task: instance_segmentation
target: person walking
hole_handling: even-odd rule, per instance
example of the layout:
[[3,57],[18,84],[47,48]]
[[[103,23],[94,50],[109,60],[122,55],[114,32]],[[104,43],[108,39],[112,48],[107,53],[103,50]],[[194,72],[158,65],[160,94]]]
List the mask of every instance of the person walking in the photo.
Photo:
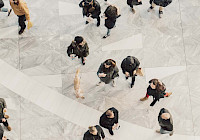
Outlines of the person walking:
[[91,18],[96,19],[97,19],[97,28],[100,24],[100,20],[101,8],[99,3],[95,0],[82,0],[79,5],[79,6],[83,8],[83,12],[82,10],[83,16],[85,16],[89,18],[86,20],[86,24],[88,24],[91,19]]
[[142,5],[142,1],[140,0],[127,0],[127,3],[130,7],[133,13],[134,14],[135,14],[135,10],[133,6],[136,5],[134,6],[141,5]]
[[116,67],[116,63],[115,61],[111,59],[107,59],[107,60],[103,62],[100,66],[98,70],[97,75],[100,79],[100,82],[96,85],[99,86],[103,81],[105,84],[109,84],[112,80],[112,86],[115,87],[116,85],[114,79],[117,77],[119,77],[118,71],[119,72],[117,65]]
[[26,27],[25,21],[28,20],[28,24],[31,24],[30,19],[29,10],[27,6],[26,2],[25,2],[22,0],[10,0],[10,4],[14,12],[18,17],[18,21],[20,28],[19,32],[18,32],[20,36],[22,33],[23,33]]
[[139,67],[140,63],[138,59],[136,57],[132,56],[128,56],[122,61],[121,66],[122,70],[125,75],[126,80],[130,77],[132,77],[131,88],[134,86],[135,80],[136,72]]
[[11,127],[9,125],[7,119],[10,117],[7,115],[5,115],[5,112],[7,112],[7,106],[5,100],[2,98],[0,98],[0,123],[4,123],[2,124],[9,130],[7,131],[11,131]]
[[115,27],[116,19],[121,16],[119,12],[119,8],[113,5],[111,5],[107,7],[104,13],[104,16],[103,16],[105,20],[105,26],[107,29],[107,34],[104,36],[102,37],[105,38],[107,37],[110,36],[110,32],[113,27]]
[[72,40],[72,42],[68,48],[67,51],[68,56],[72,58],[72,61],[77,55],[79,59],[80,58],[81,58],[82,64],[85,65],[86,58],[89,54],[89,50],[87,42],[85,41],[83,37],[79,36],[76,36],[74,40],[73,42]]
[[159,6],[159,18],[162,18],[163,12],[164,7],[166,7],[173,1],[171,0],[150,0],[150,2],[151,6],[149,7],[147,11],[149,12],[153,10],[155,6]]
[[13,9],[4,8],[4,4],[3,0],[0,0],[0,12],[8,12],[8,16],[9,16],[12,10]]
[[149,85],[147,89],[147,92],[145,97],[140,99],[140,101],[144,101],[148,99],[150,97],[148,96],[153,96],[153,101],[150,105],[150,106],[154,106],[154,104],[158,101],[159,101],[160,98],[168,97],[173,93],[171,92],[165,92],[166,90],[165,84],[160,81],[157,79],[153,79],[149,81]]
[[172,117],[168,110],[164,108],[162,108],[159,113],[158,117],[158,121],[161,128],[158,130],[156,130],[157,133],[164,134],[170,134],[168,135],[172,136],[174,131],[173,130],[173,122]]
[[112,135],[114,135],[113,131],[114,129],[118,129],[120,127],[118,123],[118,110],[113,107],[111,108],[109,108],[105,113],[104,112],[100,118],[100,122],[99,120],[100,126],[101,126],[109,130],[109,133]]
[[101,140],[102,137],[102,140],[104,140],[105,136],[105,135],[102,128],[98,125],[94,126],[90,126],[88,131],[84,134],[83,140]]

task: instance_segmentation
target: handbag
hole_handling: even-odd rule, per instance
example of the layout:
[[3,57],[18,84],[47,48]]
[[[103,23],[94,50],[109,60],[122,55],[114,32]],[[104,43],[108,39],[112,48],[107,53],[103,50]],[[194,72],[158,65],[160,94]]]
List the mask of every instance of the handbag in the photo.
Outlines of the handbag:
[[1,0],[0,1],[0,7],[1,9],[4,5],[4,2]]

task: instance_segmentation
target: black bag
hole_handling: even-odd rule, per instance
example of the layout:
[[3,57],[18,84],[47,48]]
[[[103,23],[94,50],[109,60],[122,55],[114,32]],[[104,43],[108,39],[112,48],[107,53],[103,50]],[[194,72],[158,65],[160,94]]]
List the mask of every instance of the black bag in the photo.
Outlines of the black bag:
[[1,9],[4,5],[4,2],[1,0],[0,1],[0,7]]

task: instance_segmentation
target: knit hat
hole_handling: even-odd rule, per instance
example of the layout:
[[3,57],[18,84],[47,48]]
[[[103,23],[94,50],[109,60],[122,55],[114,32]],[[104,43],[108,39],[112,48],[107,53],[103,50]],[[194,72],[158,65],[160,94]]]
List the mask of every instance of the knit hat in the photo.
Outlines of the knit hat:
[[80,36],[76,36],[74,40],[74,42],[75,40],[77,44],[81,43],[83,40],[84,39]]

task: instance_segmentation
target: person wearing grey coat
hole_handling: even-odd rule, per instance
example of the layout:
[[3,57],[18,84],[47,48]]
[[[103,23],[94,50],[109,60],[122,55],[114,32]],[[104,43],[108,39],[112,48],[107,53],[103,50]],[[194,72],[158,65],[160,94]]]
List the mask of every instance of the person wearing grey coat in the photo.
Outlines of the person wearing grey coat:
[[109,84],[112,80],[112,84],[114,88],[115,84],[114,79],[117,77],[119,77],[119,73],[118,75],[119,70],[117,66],[116,67],[116,62],[114,60],[110,59],[109,59],[105,61],[101,64],[97,73],[97,75],[100,79],[100,82],[96,85],[99,86],[103,81],[105,84]]

